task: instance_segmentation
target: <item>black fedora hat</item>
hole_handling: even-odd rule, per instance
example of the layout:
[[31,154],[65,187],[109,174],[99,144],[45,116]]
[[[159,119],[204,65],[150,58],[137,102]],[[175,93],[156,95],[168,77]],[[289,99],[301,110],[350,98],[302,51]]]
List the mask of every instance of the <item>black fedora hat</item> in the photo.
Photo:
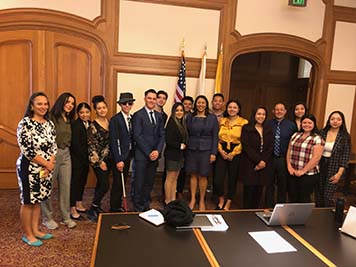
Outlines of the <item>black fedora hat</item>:
[[120,104],[129,102],[133,102],[136,100],[133,98],[133,94],[128,92],[123,92],[125,93],[120,93],[120,97],[118,101],[116,102]]

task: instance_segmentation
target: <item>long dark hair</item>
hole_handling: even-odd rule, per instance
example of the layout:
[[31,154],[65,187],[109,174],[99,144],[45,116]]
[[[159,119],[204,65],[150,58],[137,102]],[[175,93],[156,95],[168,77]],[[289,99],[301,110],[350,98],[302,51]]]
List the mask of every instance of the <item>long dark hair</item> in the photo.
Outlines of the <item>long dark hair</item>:
[[70,97],[72,97],[74,101],[74,105],[72,110],[68,113],[65,114],[66,118],[71,121],[72,120],[73,120],[75,116],[76,102],[74,95],[68,92],[64,92],[58,97],[52,109],[51,110],[51,114],[57,121],[62,115],[64,106],[66,104]]
[[305,111],[304,115],[305,114],[309,113],[308,112],[308,109],[305,103],[306,102],[301,101],[297,101],[299,102],[296,102],[293,106],[291,110],[292,111],[291,114],[291,118],[294,122],[296,120],[295,111],[296,106],[301,105],[304,107]]
[[268,112],[266,107],[264,106],[259,106],[255,108],[252,111],[250,119],[248,124],[252,127],[255,127],[255,125],[257,122],[255,118],[256,112],[257,114],[258,109],[263,109],[265,111],[266,115],[266,117],[263,123],[261,124],[264,125],[267,120]]
[[47,99],[48,105],[48,109],[45,115],[44,116],[45,119],[48,119],[49,107],[49,101],[47,95],[43,92],[35,92],[30,96],[28,104],[25,111],[24,117],[28,117],[32,118],[34,115],[33,107],[35,98],[39,96],[43,96]]
[[[184,140],[186,141],[188,134],[188,133],[185,120],[184,117],[184,106],[182,103],[178,102],[172,106],[170,120],[173,120],[177,126],[179,131],[182,135]],[[178,119],[175,114],[176,110],[179,106],[181,106],[183,110],[183,117],[182,119]]]
[[200,96],[197,96],[194,102],[194,106],[193,107],[194,110],[192,114],[194,116],[198,115],[197,114],[197,106],[196,108],[197,102],[200,98],[205,100],[206,104],[205,113],[206,116],[208,116],[210,112],[209,111],[209,103],[207,97],[203,95],[198,95]]
[[[320,135],[320,133],[317,127],[316,119],[314,115],[312,114],[306,114],[302,116],[301,121],[301,126],[303,121],[303,120],[307,119],[311,119],[309,120],[313,121],[314,125],[313,129],[311,131],[311,135]],[[304,132],[303,128],[301,127],[299,132]]]
[[347,135],[348,136],[349,134],[347,130],[345,119],[343,112],[336,110],[338,111],[335,111],[331,112],[327,120],[325,127],[323,128],[323,132],[326,133],[328,132],[331,127],[330,120],[332,115],[335,114],[339,114],[342,120],[342,123],[339,130],[343,135]]
[[223,117],[229,117],[229,115],[227,111],[228,107],[231,103],[236,103],[239,109],[238,113],[236,114],[240,116],[241,116],[241,112],[242,108],[241,107],[241,103],[236,99],[237,100],[231,99],[233,100],[230,100],[227,102],[225,111],[223,113]]

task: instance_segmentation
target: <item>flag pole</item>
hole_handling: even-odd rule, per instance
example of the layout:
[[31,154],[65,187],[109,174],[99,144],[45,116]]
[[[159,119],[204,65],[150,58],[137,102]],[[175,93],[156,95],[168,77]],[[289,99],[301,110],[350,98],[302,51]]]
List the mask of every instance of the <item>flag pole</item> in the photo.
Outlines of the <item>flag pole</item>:
[[223,58],[223,43],[221,43],[220,50],[220,52],[218,56],[218,60],[216,72],[215,83],[215,93],[221,93],[222,76]]
[[185,58],[184,54],[185,42],[184,37],[181,44],[181,56],[179,74],[178,81],[176,86],[176,90],[174,98],[174,103],[179,102],[181,102],[184,97],[185,97],[186,93],[186,71]]

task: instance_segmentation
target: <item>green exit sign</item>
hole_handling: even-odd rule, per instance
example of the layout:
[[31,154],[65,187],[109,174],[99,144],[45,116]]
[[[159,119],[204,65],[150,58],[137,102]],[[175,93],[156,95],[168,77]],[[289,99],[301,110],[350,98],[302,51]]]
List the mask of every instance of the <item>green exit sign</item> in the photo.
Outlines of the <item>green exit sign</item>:
[[289,4],[290,6],[305,7],[307,4],[307,0],[289,0]]

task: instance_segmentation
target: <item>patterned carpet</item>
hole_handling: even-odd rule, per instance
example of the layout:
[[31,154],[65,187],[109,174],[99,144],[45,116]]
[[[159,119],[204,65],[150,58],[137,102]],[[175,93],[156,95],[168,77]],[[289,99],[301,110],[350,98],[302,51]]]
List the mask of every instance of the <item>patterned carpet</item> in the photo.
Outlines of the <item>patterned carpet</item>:
[[[21,266],[25,267],[37,266],[35,267],[60,266],[89,266],[91,254],[95,236],[96,224],[86,220],[80,221],[74,229],[70,230],[66,226],[60,225],[59,229],[50,231],[54,235],[53,239],[46,241],[40,248],[30,247],[21,241],[22,232],[19,217],[19,213],[20,203],[18,190],[1,190],[0,200],[3,204],[0,210],[1,215],[0,222],[1,228],[0,233],[1,239],[0,244],[0,267],[17,267]],[[56,222],[60,221],[59,211],[57,198],[58,192],[55,191],[53,201]],[[85,195],[92,195],[92,188]]]

